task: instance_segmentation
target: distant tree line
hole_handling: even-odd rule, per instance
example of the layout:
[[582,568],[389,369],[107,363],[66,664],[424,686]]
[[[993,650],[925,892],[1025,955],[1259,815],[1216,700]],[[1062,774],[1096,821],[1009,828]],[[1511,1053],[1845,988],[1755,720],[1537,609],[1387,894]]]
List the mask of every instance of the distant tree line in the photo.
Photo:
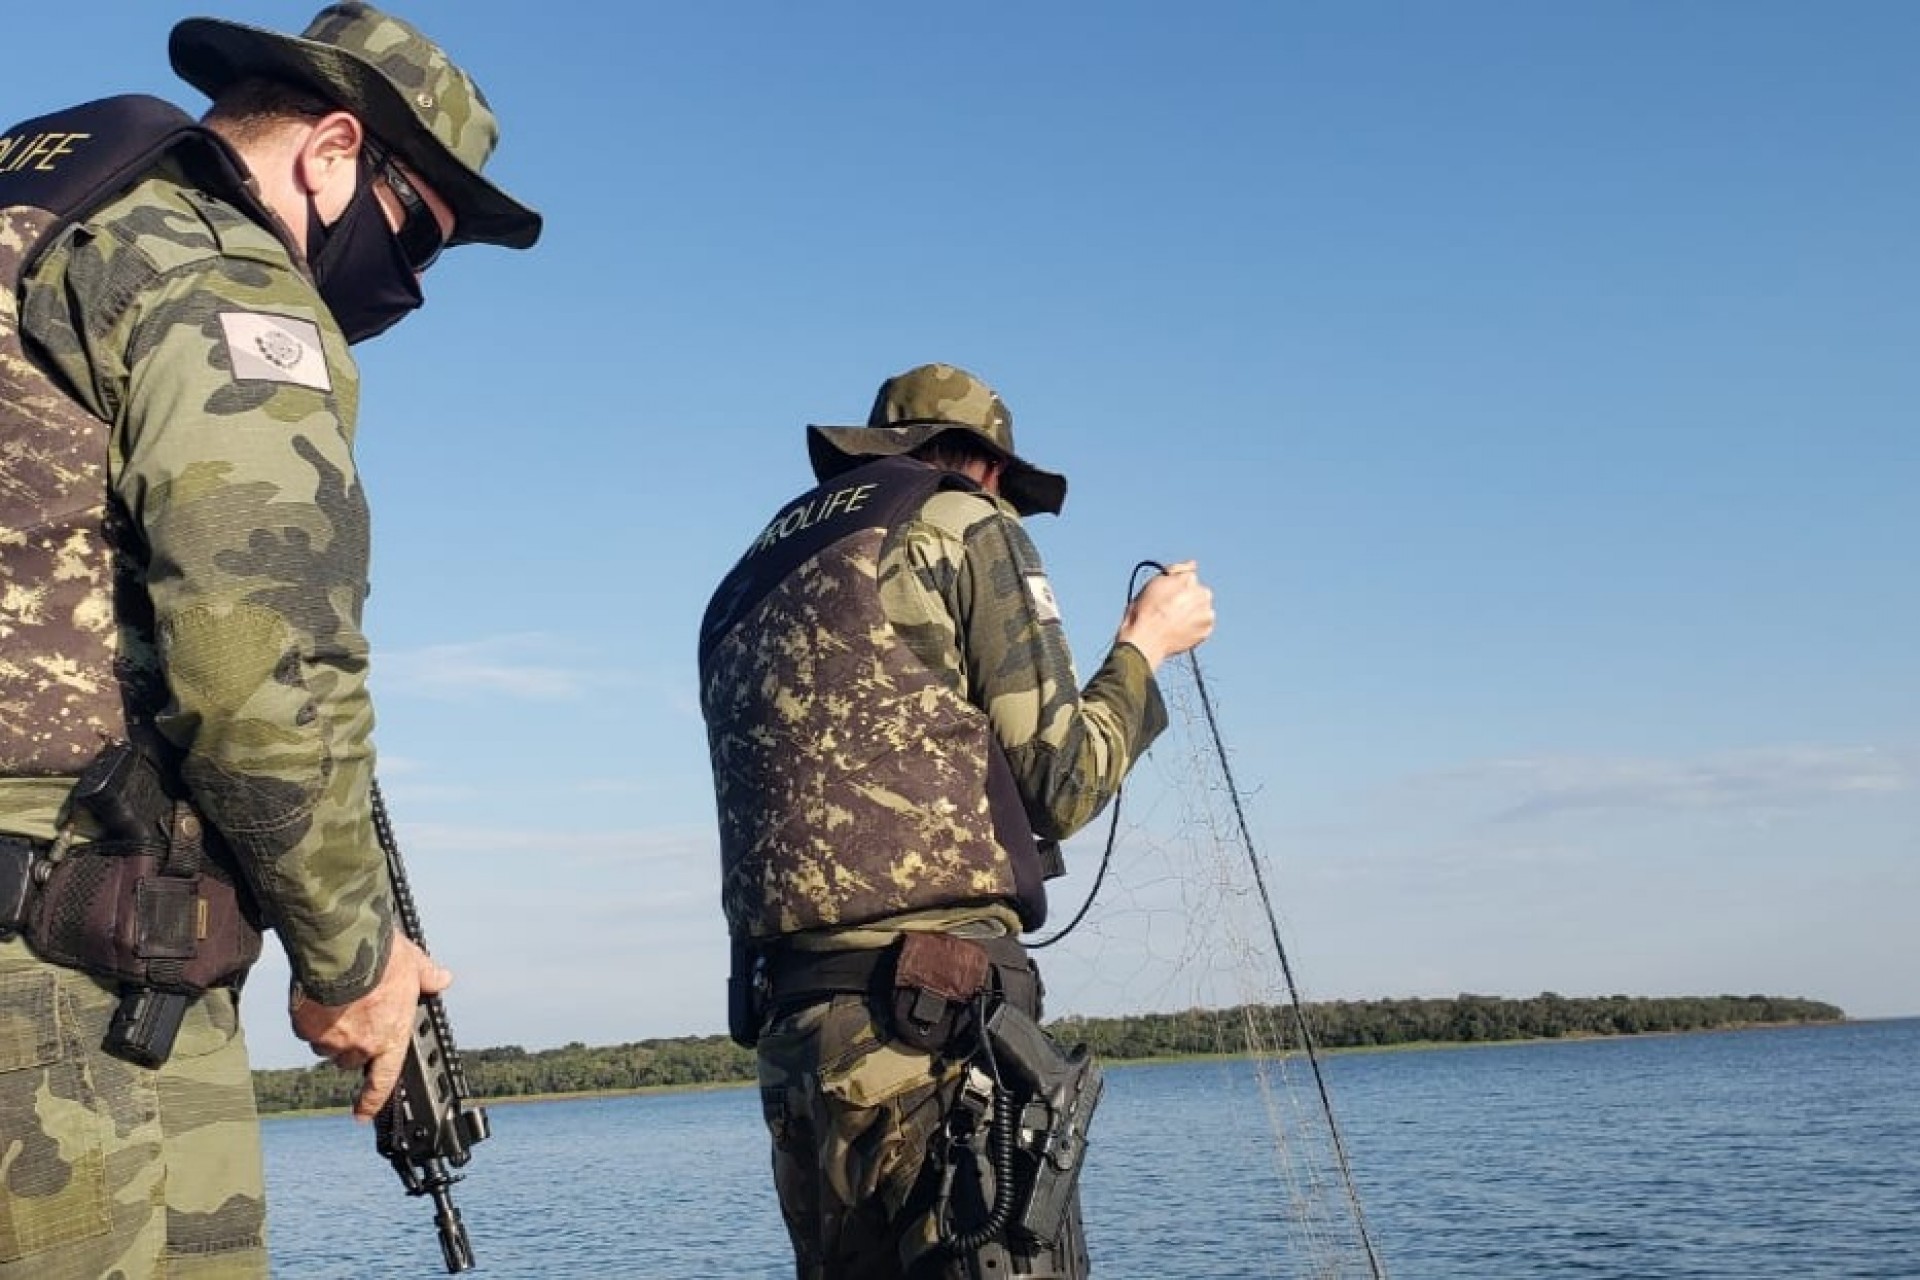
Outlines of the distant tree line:
[[[653,1087],[743,1083],[755,1078],[755,1055],[722,1035],[651,1040],[593,1048],[577,1041],[556,1049],[531,1051],[515,1046],[462,1051],[460,1057],[470,1094],[481,1099],[636,1090]],[[359,1077],[324,1064],[305,1068],[254,1071],[259,1108],[264,1112],[348,1107]]]
[[[1841,1008],[1817,1001],[1766,996],[1566,998],[1550,992],[1522,1000],[1465,994],[1449,999],[1399,999],[1306,1004],[1297,1017],[1290,1006],[1253,1005],[1105,1018],[1062,1018],[1048,1028],[1064,1044],[1084,1043],[1109,1062],[1201,1055],[1296,1051],[1302,1048],[1301,1022],[1319,1049],[1349,1049],[1432,1043],[1466,1043],[1700,1031],[1745,1027],[1844,1021]],[[755,1056],[723,1035],[650,1040],[593,1048],[577,1042],[555,1049],[532,1051],[516,1046],[464,1051],[461,1056],[471,1093],[481,1099],[744,1083],[755,1078]],[[347,1107],[358,1077],[324,1066],[253,1072],[262,1112]]]
[[1084,1042],[1101,1057],[1116,1061],[1245,1051],[1251,1044],[1266,1052],[1303,1049],[1302,1022],[1317,1048],[1352,1049],[1431,1043],[1466,1043],[1698,1031],[1741,1027],[1844,1021],[1845,1013],[1836,1006],[1809,1000],[1764,996],[1567,998],[1550,992],[1522,1000],[1467,994],[1448,999],[1396,999],[1306,1004],[1297,1017],[1289,1006],[1251,1006],[1110,1018],[1067,1018],[1048,1028],[1064,1043]]

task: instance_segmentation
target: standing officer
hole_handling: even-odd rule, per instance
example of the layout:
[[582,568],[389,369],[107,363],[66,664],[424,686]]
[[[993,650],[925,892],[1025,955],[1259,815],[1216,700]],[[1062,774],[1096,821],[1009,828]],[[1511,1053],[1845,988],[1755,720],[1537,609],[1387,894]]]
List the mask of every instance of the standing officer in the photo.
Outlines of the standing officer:
[[[721,832],[723,906],[736,953],[730,1026],[743,1043],[756,1043],[777,1188],[801,1280],[1087,1275],[1076,1186],[1078,1145],[1098,1090],[1084,1057],[1063,1054],[1038,1030],[1040,983],[1018,935],[1043,923],[1048,854],[1100,811],[1167,720],[1153,674],[1163,660],[1203,642],[1215,625],[1210,593],[1187,563],[1153,580],[1129,606],[1101,669],[1081,688],[1051,589],[1020,516],[1061,509],[1066,482],[1015,452],[1010,414],[994,391],[965,370],[934,363],[886,380],[864,427],[809,427],[809,450],[818,486],[781,508],[718,587],[702,625],[698,658]],[[1016,1141],[992,1099],[1018,1093],[1017,1105],[1043,1100],[1057,1160],[1038,1162],[995,1143]]]
[[474,81],[414,27],[360,3],[324,8],[299,38],[208,18],[180,22],[169,41],[174,70],[214,101],[200,125],[156,98],[114,97],[36,118],[0,136],[0,880],[0,1278],[23,1280],[266,1276],[260,1145],[236,994],[267,925],[278,932],[296,981],[291,1021],[317,1054],[365,1075],[355,1113],[373,1116],[396,1082],[419,998],[452,978],[397,930],[385,860],[371,820],[372,722],[361,615],[368,573],[368,513],[351,454],[359,386],[349,344],[378,334],[422,303],[421,276],[449,244],[533,245],[541,219],[480,175],[498,137],[495,118]]

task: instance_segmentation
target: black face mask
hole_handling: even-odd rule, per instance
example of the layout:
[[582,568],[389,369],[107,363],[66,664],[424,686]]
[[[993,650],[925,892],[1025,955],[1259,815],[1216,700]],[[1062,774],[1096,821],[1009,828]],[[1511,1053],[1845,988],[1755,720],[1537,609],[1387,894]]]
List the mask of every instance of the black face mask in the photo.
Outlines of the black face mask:
[[308,195],[308,260],[317,288],[350,345],[379,335],[424,303],[419,281],[374,192],[375,172],[362,162],[359,185],[340,217],[330,226],[321,225],[312,197]]

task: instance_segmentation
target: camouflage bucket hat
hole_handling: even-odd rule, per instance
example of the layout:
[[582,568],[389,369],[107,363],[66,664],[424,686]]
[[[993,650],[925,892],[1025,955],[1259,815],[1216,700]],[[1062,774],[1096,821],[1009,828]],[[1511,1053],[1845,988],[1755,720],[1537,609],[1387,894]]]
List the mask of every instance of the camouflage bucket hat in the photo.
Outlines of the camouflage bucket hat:
[[948,432],[960,432],[985,445],[1007,463],[1000,482],[1001,495],[1022,515],[1060,512],[1068,484],[1062,475],[1037,468],[1015,453],[1011,412],[990,386],[967,371],[948,364],[925,364],[891,377],[880,386],[866,426],[808,426],[809,455],[817,479],[824,481],[870,458],[903,455]]
[[498,141],[498,123],[481,90],[442,50],[409,24],[362,3],[340,3],[323,8],[299,38],[210,17],[183,20],[172,31],[168,49],[175,73],[212,98],[244,77],[259,76],[308,87],[359,117],[371,133],[396,152],[442,196],[455,211],[456,225],[449,244],[486,243],[515,248],[531,247],[541,233],[542,217],[483,178],[480,171]]

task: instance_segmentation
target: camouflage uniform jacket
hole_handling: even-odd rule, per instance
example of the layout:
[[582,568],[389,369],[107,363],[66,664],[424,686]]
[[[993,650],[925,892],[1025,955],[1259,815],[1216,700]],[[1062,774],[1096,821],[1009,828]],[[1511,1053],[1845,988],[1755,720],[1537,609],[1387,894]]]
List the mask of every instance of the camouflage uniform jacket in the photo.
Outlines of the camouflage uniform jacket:
[[[392,927],[390,888],[368,808],[373,759],[366,642],[360,626],[370,558],[368,516],[352,453],[359,375],[341,333],[274,221],[253,195],[177,150],[63,233],[35,261],[17,296],[20,332],[35,361],[98,421],[105,445],[108,518],[129,528],[119,566],[84,566],[118,633],[115,665],[134,719],[149,721],[179,752],[190,797],[231,848],[283,942],[296,978],[316,1000],[341,1004],[371,989],[384,965]],[[1,773],[0,829],[45,836],[71,779]],[[30,617],[0,605],[0,655],[13,660],[35,643]],[[143,666],[165,677],[147,705],[138,684]],[[0,418],[5,433],[31,432],[30,418]],[[32,441],[0,439],[7,450],[35,447]],[[11,604],[22,584],[0,582]]]
[[[1064,839],[1096,816],[1167,719],[1150,668],[1133,646],[1115,645],[1092,681],[1081,690],[1039,555],[1010,506],[950,475],[899,520],[841,540],[842,570],[820,555],[804,561],[792,576],[786,604],[776,595],[742,618],[725,598],[735,574],[723,583],[708,617],[724,634],[703,635],[702,694],[713,752],[722,837],[723,897],[733,931],[758,936],[893,922],[917,912],[1011,898],[1016,889],[1003,821],[997,834],[987,798],[991,763],[979,756],[989,735],[1004,757],[1025,821],[1022,838]],[[849,471],[782,510],[741,563],[811,523],[825,529],[833,523],[832,502],[888,467],[930,474],[925,464],[899,458]],[[762,880],[758,888],[740,883],[743,864]],[[741,716],[742,701],[762,710]]]

